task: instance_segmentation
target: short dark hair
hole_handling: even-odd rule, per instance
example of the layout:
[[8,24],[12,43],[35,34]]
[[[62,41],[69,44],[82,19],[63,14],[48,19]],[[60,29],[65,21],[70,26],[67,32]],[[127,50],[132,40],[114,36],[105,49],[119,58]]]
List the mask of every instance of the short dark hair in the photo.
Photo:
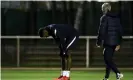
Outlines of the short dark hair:
[[38,32],[38,34],[41,36],[39,37],[43,37],[43,32],[44,28],[40,28]]

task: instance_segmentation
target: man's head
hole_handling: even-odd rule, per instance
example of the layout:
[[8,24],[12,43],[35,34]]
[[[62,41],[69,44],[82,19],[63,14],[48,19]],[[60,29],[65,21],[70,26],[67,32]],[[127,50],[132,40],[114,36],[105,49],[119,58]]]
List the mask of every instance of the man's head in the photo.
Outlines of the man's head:
[[48,29],[47,31],[46,28],[40,28],[38,32],[41,38],[42,37],[49,37]]
[[111,11],[111,5],[109,3],[105,3],[102,5],[102,9],[103,13],[108,13],[106,12]]

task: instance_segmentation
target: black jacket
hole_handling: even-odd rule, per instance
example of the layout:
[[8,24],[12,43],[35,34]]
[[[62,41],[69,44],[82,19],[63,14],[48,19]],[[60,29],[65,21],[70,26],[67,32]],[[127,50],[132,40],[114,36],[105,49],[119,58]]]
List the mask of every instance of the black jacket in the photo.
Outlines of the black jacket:
[[67,24],[52,24],[45,27],[45,29],[47,29],[49,33],[49,35],[53,37],[58,44],[63,44],[64,42],[65,37],[66,39],[75,37],[76,35],[78,38],[79,34],[75,28]]
[[118,14],[114,14],[109,12],[109,13],[103,15],[100,19],[100,24],[98,33],[97,44],[99,45],[103,44],[104,45],[110,45],[111,46],[116,45],[120,45],[122,38],[122,25],[121,27],[120,19]]

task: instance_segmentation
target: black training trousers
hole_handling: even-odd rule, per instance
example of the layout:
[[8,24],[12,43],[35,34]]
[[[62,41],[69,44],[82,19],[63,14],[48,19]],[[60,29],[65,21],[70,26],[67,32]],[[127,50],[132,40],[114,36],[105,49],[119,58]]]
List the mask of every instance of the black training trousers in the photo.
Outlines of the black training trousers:
[[116,46],[111,46],[105,45],[104,47],[103,56],[104,54],[104,59],[106,66],[106,71],[105,78],[109,78],[110,70],[113,70],[113,72],[117,73],[115,74],[120,73],[115,64],[113,60],[113,56],[115,51]]

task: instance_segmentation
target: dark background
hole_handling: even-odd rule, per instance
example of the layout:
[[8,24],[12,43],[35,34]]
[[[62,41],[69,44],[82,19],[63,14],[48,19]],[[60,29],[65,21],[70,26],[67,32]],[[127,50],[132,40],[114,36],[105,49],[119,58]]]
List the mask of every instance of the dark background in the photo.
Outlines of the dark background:
[[[96,36],[99,25],[100,18],[102,15],[101,6],[104,2],[98,2],[94,1],[88,2],[75,2],[71,1],[67,2],[63,1],[54,2],[56,1],[49,2],[51,1],[41,1],[37,2],[25,1],[2,1],[1,4],[1,35],[4,36],[33,36],[38,35],[38,29],[47,25],[52,24],[70,24],[74,27],[79,30],[81,36]],[[7,39],[1,38],[1,62],[2,67],[17,67],[17,59],[20,58],[20,63],[19,67],[59,67],[61,66],[60,61],[60,57],[58,56],[59,52],[58,46],[55,43],[53,39],[43,40],[39,38],[40,39],[20,39],[18,40],[17,38],[11,39]],[[112,8],[112,12],[119,13],[120,13],[121,22],[125,36],[132,36],[133,34],[133,2],[129,1],[111,2]],[[116,52],[114,55],[114,59],[118,67],[122,67],[131,68],[133,67],[133,39],[128,38],[130,39],[123,39],[123,43],[122,43],[120,51]],[[72,56],[72,67],[80,67],[85,68],[86,66],[86,38],[84,39],[80,39],[78,43],[74,49],[70,50],[70,52]],[[89,46],[89,67],[104,67],[104,63],[102,51],[104,49],[100,48],[97,48],[95,44],[96,40],[97,39],[90,39]],[[80,18],[77,20],[77,10],[78,10],[81,9]],[[73,26],[76,24],[74,20],[79,21],[77,22],[77,26]],[[19,49],[19,55],[18,57],[17,53]],[[19,45],[18,43],[19,40]]]
[[[80,5],[80,1],[77,2],[73,1],[66,2],[64,1],[51,1],[53,2],[47,1],[39,1],[31,2],[25,1],[27,2],[21,1],[6,1],[2,1],[1,7],[2,5],[1,12],[1,16],[2,26],[1,24],[2,31],[2,35],[37,35],[37,32],[40,27],[43,27],[50,24],[70,24],[74,26],[75,21],[76,17],[77,9],[78,9]],[[79,31],[81,35],[87,35],[85,36],[92,35],[97,35],[97,30],[99,26],[99,20],[101,15],[102,17],[101,4],[102,6],[103,2],[98,2],[94,1],[88,2],[85,1],[81,7],[83,10],[83,12],[80,21],[79,27]],[[112,11],[115,12],[120,13],[121,22],[124,29],[124,35],[133,35],[133,2],[131,1],[121,1],[117,2],[111,2],[112,7]],[[50,8],[46,6],[49,4]]]

